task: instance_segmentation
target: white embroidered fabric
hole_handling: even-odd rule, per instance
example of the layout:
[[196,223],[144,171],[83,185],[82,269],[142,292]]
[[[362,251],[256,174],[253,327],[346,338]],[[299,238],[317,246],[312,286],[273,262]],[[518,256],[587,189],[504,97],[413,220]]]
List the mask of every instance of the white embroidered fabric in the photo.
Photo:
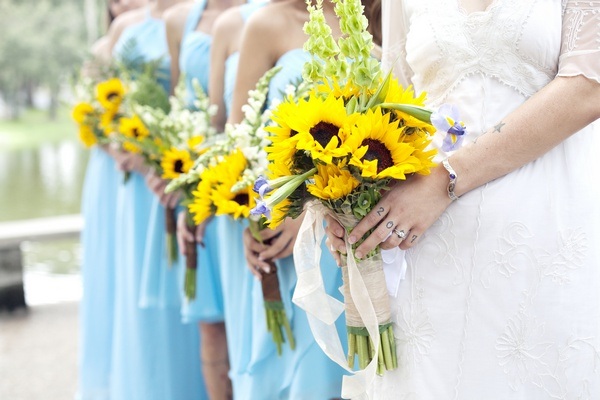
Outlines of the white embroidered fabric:
[[[600,161],[600,138],[590,125],[537,160],[462,197],[451,205],[438,221],[406,255],[407,272],[392,303],[393,321],[398,346],[399,368],[377,379],[370,392],[370,398],[423,400],[444,399],[600,399]],[[384,62],[405,85],[413,84],[417,92],[427,91],[430,106],[449,102],[458,106],[469,130],[466,141],[470,143],[557,76],[583,75],[600,83],[600,1],[520,0],[496,0],[483,12],[466,13],[457,0],[383,0]],[[434,141],[439,150],[443,138]],[[439,159],[448,156],[440,150]]]

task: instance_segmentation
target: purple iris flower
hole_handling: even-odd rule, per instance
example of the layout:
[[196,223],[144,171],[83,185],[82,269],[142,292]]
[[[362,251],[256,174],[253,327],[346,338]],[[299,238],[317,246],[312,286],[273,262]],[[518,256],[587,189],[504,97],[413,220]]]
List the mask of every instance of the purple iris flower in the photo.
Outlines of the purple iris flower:
[[265,177],[261,175],[257,179],[253,187],[253,191],[259,194],[261,198],[263,198],[265,194],[272,190],[269,185],[268,181]]
[[442,150],[447,152],[456,150],[461,146],[466,133],[466,129],[464,125],[460,120],[458,109],[454,105],[448,104],[444,104],[437,110],[439,111],[431,113],[431,124],[439,131],[448,133],[447,134],[443,141]]
[[259,216],[264,214],[266,218],[270,220],[271,218],[271,211],[267,205],[263,200],[257,200],[257,204],[256,205],[250,212],[251,215]]

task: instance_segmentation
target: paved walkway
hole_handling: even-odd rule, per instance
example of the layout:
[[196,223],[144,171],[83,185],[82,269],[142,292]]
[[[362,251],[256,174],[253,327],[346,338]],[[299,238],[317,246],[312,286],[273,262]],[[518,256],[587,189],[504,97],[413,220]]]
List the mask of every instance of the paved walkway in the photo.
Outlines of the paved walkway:
[[78,305],[77,301],[57,304],[32,306],[26,312],[20,311],[12,314],[0,313],[0,400],[73,400],[76,389],[77,379]]

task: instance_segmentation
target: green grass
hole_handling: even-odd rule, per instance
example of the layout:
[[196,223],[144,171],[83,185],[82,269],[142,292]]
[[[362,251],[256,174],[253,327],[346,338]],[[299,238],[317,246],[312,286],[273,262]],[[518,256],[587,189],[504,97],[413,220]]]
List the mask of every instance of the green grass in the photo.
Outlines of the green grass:
[[56,120],[50,120],[47,111],[37,110],[25,110],[17,121],[5,120],[0,120],[0,149],[4,150],[15,149],[32,148],[37,146],[41,143],[54,143],[66,140],[77,140],[76,127],[70,116],[70,109],[65,106],[61,106],[58,111]]

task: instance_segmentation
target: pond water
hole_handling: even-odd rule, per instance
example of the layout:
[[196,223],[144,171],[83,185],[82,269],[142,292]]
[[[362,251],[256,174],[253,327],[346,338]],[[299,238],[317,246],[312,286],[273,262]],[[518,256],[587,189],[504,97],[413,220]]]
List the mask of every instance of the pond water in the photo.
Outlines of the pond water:
[[[77,141],[63,141],[56,143],[45,143],[33,148],[4,150],[0,149],[0,222],[65,215],[79,213],[82,189],[89,153]],[[33,305],[76,300],[81,297],[81,287],[79,274],[81,262],[81,246],[78,238],[38,242],[24,242],[21,246],[25,271],[25,291],[28,304]]]
[[0,221],[18,220],[79,213],[82,186],[89,153],[77,141],[64,141],[57,143],[46,143],[34,148],[7,150],[0,150]]

